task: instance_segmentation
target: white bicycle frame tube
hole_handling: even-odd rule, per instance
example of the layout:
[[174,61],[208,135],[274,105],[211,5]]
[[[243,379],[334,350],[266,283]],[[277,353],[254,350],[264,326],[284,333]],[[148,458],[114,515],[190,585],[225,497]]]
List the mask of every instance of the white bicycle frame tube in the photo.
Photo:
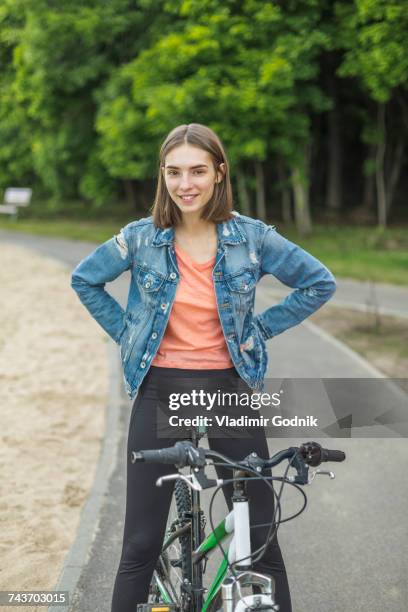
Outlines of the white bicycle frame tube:
[[251,563],[250,522],[249,517],[249,505],[247,500],[240,502],[233,502],[233,510],[229,513],[225,519],[225,529],[227,533],[234,533],[233,537],[230,543],[228,557],[230,563],[245,557],[248,557],[239,564],[240,568],[246,568],[250,567]]
[[235,540],[236,560],[244,559],[239,564],[239,568],[247,568],[251,566],[251,555],[250,532],[249,509],[248,501],[237,501],[233,503]]

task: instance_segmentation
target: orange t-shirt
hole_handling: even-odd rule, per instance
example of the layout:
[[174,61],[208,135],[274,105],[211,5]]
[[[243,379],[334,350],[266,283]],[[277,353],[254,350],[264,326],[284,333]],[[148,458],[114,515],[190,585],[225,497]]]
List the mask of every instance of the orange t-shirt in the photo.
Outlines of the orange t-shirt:
[[221,369],[233,367],[225,341],[218,314],[212,276],[215,257],[204,263],[197,263],[176,244],[175,249],[180,275],[180,279],[167,327],[157,353],[151,365],[163,367],[189,369]]

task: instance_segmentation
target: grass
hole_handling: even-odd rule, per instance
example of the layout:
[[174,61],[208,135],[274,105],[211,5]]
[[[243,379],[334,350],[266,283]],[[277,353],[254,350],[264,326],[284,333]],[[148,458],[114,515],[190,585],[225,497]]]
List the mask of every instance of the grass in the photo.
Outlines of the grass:
[[408,286],[408,228],[390,228],[383,230],[375,227],[335,226],[315,226],[313,236],[306,238],[298,236],[292,228],[288,230],[277,228],[283,235],[298,244],[321,260],[336,276],[365,281],[370,280],[376,282],[388,283]]
[[[344,277],[358,280],[388,283],[408,286],[408,228],[392,228],[381,230],[375,227],[343,226],[329,226],[315,225],[312,237],[300,237],[293,228],[286,228],[278,223],[277,230],[283,235],[301,246],[323,262],[338,277]],[[22,218],[16,221],[0,218],[0,229],[6,229],[33,234],[67,238],[101,243],[117,233],[130,219],[118,221],[110,220],[93,221],[73,220],[35,220]]]
[[104,221],[63,220],[63,219],[50,221],[46,220],[25,220],[23,219],[16,221],[0,219],[0,229],[45,236],[59,237],[76,240],[88,241],[98,243],[103,242],[117,233],[127,222],[113,221],[108,220]]

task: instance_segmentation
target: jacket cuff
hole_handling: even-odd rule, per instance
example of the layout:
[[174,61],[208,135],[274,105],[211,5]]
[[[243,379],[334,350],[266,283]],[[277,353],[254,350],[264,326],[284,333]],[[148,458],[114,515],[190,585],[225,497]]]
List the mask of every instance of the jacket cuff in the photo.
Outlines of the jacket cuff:
[[260,331],[262,338],[266,341],[271,338],[275,334],[269,332],[268,328],[265,325],[262,321],[261,316],[262,315],[258,315],[253,318],[253,321]]

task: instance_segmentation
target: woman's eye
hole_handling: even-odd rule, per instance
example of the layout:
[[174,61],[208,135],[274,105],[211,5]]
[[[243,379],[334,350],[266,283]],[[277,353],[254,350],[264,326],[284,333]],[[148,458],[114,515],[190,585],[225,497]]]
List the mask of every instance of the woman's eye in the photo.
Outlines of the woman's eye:
[[[168,173],[168,175],[176,175],[179,173],[176,171],[169,170]],[[202,170],[197,170],[195,171],[194,172],[194,173],[201,174],[202,174],[206,171]]]

